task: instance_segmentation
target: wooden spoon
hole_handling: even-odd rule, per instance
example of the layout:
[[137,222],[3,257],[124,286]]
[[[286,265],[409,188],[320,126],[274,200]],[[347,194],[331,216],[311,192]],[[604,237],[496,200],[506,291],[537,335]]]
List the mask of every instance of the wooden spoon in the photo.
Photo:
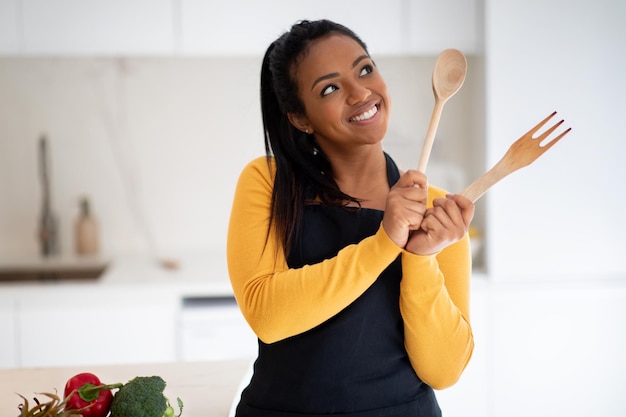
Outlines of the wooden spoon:
[[445,103],[450,98],[460,89],[464,82],[467,69],[467,62],[463,53],[456,49],[446,49],[440,53],[435,64],[432,77],[432,86],[435,99],[435,104],[423,146],[422,152],[418,166],[418,170],[423,173],[425,172],[442,111]]

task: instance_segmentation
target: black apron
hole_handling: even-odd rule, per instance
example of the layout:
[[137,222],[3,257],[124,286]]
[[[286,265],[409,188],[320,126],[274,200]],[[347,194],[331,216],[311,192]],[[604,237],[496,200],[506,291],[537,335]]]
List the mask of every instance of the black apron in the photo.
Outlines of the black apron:
[[[404,345],[403,324],[399,307],[401,265],[399,256],[360,297],[334,317],[306,332],[272,344],[259,343],[259,353],[250,383],[244,391],[236,413],[236,417],[310,417],[339,415],[345,417],[439,417],[441,413],[433,389],[420,380],[411,366]],[[300,240],[294,243],[287,264],[293,269],[336,256],[339,250],[376,233],[382,220],[383,212],[378,210],[334,207],[322,205],[307,205],[304,212]],[[394,162],[387,155],[387,171],[390,187],[399,179],[399,172]]]

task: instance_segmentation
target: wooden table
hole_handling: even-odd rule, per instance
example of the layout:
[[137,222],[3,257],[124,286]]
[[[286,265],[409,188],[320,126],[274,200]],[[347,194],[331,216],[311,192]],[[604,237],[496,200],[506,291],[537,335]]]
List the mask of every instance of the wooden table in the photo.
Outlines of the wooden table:
[[169,363],[78,367],[6,369],[0,371],[0,417],[15,417],[19,415],[17,407],[23,400],[15,394],[21,394],[30,399],[38,392],[57,392],[62,395],[66,380],[76,374],[82,372],[91,372],[97,375],[103,383],[124,383],[136,376],[161,376],[167,383],[165,394],[176,408],[176,397],[180,397],[184,403],[184,411],[182,417],[227,417],[234,398],[238,393],[242,379],[248,373],[251,360],[234,360],[230,361]]

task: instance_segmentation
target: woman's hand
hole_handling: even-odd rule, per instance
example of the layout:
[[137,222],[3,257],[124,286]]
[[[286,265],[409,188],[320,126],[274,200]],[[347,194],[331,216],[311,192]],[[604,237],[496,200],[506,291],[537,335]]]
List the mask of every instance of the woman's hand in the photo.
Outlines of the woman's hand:
[[394,243],[403,249],[407,243],[411,232],[419,229],[426,212],[427,196],[427,180],[424,174],[416,170],[410,170],[403,174],[394,186],[390,190],[387,197],[385,211],[382,223],[384,230]]
[[409,252],[420,255],[426,255],[433,254],[438,252],[447,246],[463,238],[468,229],[474,214],[474,205],[472,201],[460,195],[447,194],[446,198],[438,198],[433,201],[433,206],[425,212],[424,217],[418,230],[412,232],[405,248]]

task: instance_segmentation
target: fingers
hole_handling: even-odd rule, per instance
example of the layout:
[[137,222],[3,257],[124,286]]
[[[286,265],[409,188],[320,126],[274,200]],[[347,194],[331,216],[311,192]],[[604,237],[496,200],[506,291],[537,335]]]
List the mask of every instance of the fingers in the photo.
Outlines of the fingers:
[[411,237],[406,249],[414,253],[425,255],[435,253],[447,246],[463,238],[467,231],[474,214],[474,204],[468,199],[462,196],[452,195],[447,195],[446,198],[438,198],[433,201],[433,206],[426,210],[419,232],[415,232]]
[[418,188],[427,189],[427,179],[426,175],[416,170],[408,170],[403,174],[394,186],[394,187],[406,187],[417,186]]
[[473,215],[473,205],[467,206],[465,209],[457,203],[455,199],[448,196],[445,198],[438,198],[433,201],[433,207],[427,210],[424,221],[433,222],[440,225],[443,229],[460,232],[465,232]]
[[426,211],[427,196],[427,180],[425,175],[415,170],[411,170],[402,175],[398,181],[392,188],[387,197],[384,217],[383,218],[383,226],[388,236],[400,247],[404,247],[411,231],[419,229]]
[[439,230],[442,235],[458,239],[466,233],[474,213],[474,206],[472,202],[465,197],[448,194],[445,198],[438,198],[433,201],[433,207],[426,211],[422,225],[422,228],[427,228],[427,230]]
[[469,199],[459,194],[447,194],[446,198],[450,199],[456,203],[460,210],[464,223],[468,227],[472,220],[474,215],[475,207],[474,203]]

